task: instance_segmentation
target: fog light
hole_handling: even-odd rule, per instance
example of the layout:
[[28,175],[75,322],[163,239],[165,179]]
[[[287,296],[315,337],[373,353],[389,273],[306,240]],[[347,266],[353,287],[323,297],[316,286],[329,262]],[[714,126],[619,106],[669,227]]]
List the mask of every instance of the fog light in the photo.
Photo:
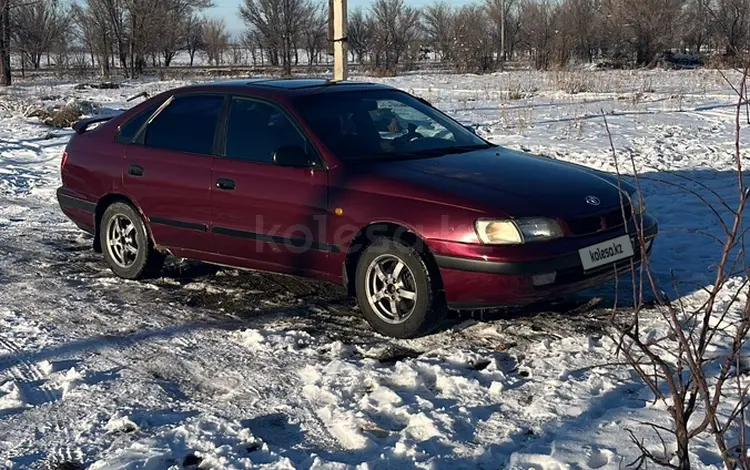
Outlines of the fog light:
[[555,282],[556,278],[556,272],[551,272],[553,273],[548,273],[544,274],[536,275],[532,277],[532,281],[533,285],[537,287],[551,284]]

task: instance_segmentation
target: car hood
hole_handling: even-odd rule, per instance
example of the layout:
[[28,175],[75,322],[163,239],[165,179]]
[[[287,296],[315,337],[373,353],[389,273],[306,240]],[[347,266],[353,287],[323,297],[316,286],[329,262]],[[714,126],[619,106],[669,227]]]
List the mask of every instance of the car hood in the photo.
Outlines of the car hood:
[[[470,206],[489,213],[500,212],[514,217],[541,216],[571,218],[620,206],[620,198],[616,178],[612,175],[581,166],[498,147],[488,149],[438,157],[381,162],[376,165],[376,172],[402,180],[410,186],[420,186],[429,188],[431,194],[444,194],[446,199],[438,202]],[[587,203],[588,196],[593,196],[599,200],[599,206]],[[623,190],[630,192],[626,183],[622,182]]]

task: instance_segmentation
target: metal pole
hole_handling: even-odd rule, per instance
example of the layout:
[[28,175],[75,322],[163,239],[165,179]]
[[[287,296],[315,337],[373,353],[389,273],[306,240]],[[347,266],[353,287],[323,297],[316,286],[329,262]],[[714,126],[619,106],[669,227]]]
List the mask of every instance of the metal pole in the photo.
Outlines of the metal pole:
[[334,74],[334,81],[340,81],[346,80],[348,75],[347,58],[347,0],[333,0],[333,18]]

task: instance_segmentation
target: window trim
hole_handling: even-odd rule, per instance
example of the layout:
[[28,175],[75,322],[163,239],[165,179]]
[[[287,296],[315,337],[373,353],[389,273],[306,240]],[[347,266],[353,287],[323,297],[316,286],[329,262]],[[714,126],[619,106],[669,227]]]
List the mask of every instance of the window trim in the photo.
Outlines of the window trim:
[[[143,107],[146,108],[139,112],[135,112],[132,116],[117,126],[113,140],[117,143],[128,145],[135,143],[137,140],[144,127],[148,124],[155,113],[159,112],[164,103],[163,102],[157,105],[158,101]],[[123,128],[149,111],[155,104],[155,108],[144,122],[138,129],[134,135],[130,140],[122,140],[120,136]]]
[[[229,94],[221,92],[191,91],[174,93],[168,97],[149,118],[144,124],[139,131],[131,144],[138,145],[149,149],[176,152],[191,155],[209,157],[217,157],[219,149],[218,145],[221,132],[223,128]],[[145,137],[148,126],[173,102],[180,98],[197,97],[219,97],[223,100],[221,104],[214,134],[214,140],[212,144],[212,153],[209,154],[149,146],[145,144]]]
[[311,169],[327,171],[330,169],[327,164],[311,141],[308,134],[305,129],[285,106],[277,101],[268,98],[250,94],[230,93],[225,104],[226,108],[222,120],[221,139],[216,157],[228,160],[244,162],[254,164],[270,165],[280,168],[284,168],[272,162],[268,162],[249,160],[244,158],[230,157],[226,155],[227,135],[229,116],[232,100],[236,99],[240,99],[262,103],[272,107],[278,111],[287,118],[303,140],[313,162],[313,166],[304,169]]

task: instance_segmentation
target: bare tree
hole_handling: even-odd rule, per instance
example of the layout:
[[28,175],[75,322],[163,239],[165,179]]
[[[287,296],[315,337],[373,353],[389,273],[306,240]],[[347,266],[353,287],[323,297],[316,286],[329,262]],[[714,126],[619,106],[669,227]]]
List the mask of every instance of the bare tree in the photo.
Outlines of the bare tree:
[[680,31],[680,37],[681,41],[687,49],[695,53],[700,53],[702,48],[707,42],[713,33],[712,20],[710,16],[704,0],[689,0],[683,10],[683,16],[682,27]]
[[98,60],[101,76],[110,76],[110,55],[114,46],[114,42],[109,33],[109,24],[107,16],[103,10],[99,8],[99,4],[91,4],[84,7],[73,3],[71,11],[71,17],[73,22],[76,26],[78,38],[80,42],[88,51],[91,61],[92,67],[96,65]]
[[308,16],[301,34],[303,37],[305,48],[308,59],[308,65],[311,66],[318,61],[320,54],[327,49],[327,18],[321,4],[311,4],[309,10]]
[[450,5],[442,1],[435,3],[424,8],[422,16],[422,25],[427,40],[435,51],[440,54],[440,60],[451,60],[451,50],[454,38],[454,23],[455,15]]
[[185,23],[185,47],[190,59],[189,67],[193,67],[196,53],[205,47],[203,42],[204,34],[203,28],[204,28],[205,21],[194,14],[192,14]]
[[571,55],[581,61],[591,62],[596,54],[598,48],[601,44],[600,28],[599,27],[603,20],[597,10],[595,0],[566,0],[561,7],[561,13],[562,17],[561,24],[564,30],[565,39],[568,43]]
[[42,56],[50,52],[54,44],[58,42],[68,18],[58,0],[41,0],[31,3],[24,3],[15,8],[12,15],[12,37],[17,49],[21,53],[23,62],[29,65],[35,70],[40,69]]
[[187,42],[188,42],[187,35],[189,31],[189,23],[192,19],[192,11],[190,14],[171,7],[168,3],[162,3],[161,21],[157,22],[159,29],[155,31],[152,40],[154,44],[153,49],[158,49],[165,67],[169,67],[172,61],[179,51],[188,47]]
[[549,0],[543,0],[538,2],[528,2],[522,5],[521,14],[521,39],[532,54],[534,59],[534,66],[539,70],[548,70],[552,58],[553,44],[553,38],[556,30],[557,6],[553,5]]
[[84,0],[83,4],[76,9],[76,21],[86,44],[91,48],[105,49],[107,54],[113,49],[123,70],[130,75],[141,74],[149,57],[155,64],[158,60],[168,66],[178,51],[187,47],[187,36],[192,15],[197,12],[211,5],[210,0],[163,0],[156,2],[149,0]]
[[315,9],[312,3],[308,0],[245,0],[240,9],[240,15],[248,30],[256,31],[264,40],[269,59],[273,65],[281,64],[286,74],[291,75],[292,59],[296,52],[296,44],[300,43],[300,35],[309,24],[308,19],[313,13]]
[[257,31],[251,30],[246,30],[243,36],[243,43],[246,49],[250,50],[253,65],[258,65],[259,60],[262,66],[264,62],[264,48],[262,36]]
[[203,49],[207,57],[209,64],[220,65],[223,60],[223,56],[229,46],[229,35],[226,29],[226,25],[224,21],[219,19],[210,19],[205,22],[203,29]]
[[350,52],[354,59],[355,55],[358,63],[363,64],[368,53],[372,51],[374,35],[374,28],[372,20],[366,14],[363,9],[358,7],[353,10],[349,15],[348,28],[348,43]]
[[716,30],[717,38],[724,50],[726,55],[733,57],[738,55],[746,49],[750,44],[750,0],[716,0],[715,4],[707,3],[706,6]]
[[648,65],[654,60],[657,54],[671,45],[676,31],[676,25],[679,18],[684,0],[605,0],[604,7],[607,19],[613,27],[622,28],[623,34],[635,54],[637,65]]
[[0,86],[10,86],[12,82],[11,63],[11,31],[10,20],[11,0],[0,0]]
[[495,49],[495,42],[491,32],[492,26],[483,7],[475,5],[469,5],[461,8],[454,17],[454,44],[452,53],[460,70],[483,73],[491,70],[493,66],[493,56]]
[[419,31],[420,12],[416,9],[405,5],[404,0],[376,0],[372,8],[375,27],[376,63],[380,64],[383,57],[385,59],[384,68],[389,71],[393,66],[398,65],[399,61],[413,42],[417,39]]
[[520,40],[520,29],[521,25],[518,11],[522,2],[518,0],[485,0],[485,6],[488,15],[493,25],[493,36],[497,44],[497,51],[500,61],[506,60],[512,56],[515,49]]

